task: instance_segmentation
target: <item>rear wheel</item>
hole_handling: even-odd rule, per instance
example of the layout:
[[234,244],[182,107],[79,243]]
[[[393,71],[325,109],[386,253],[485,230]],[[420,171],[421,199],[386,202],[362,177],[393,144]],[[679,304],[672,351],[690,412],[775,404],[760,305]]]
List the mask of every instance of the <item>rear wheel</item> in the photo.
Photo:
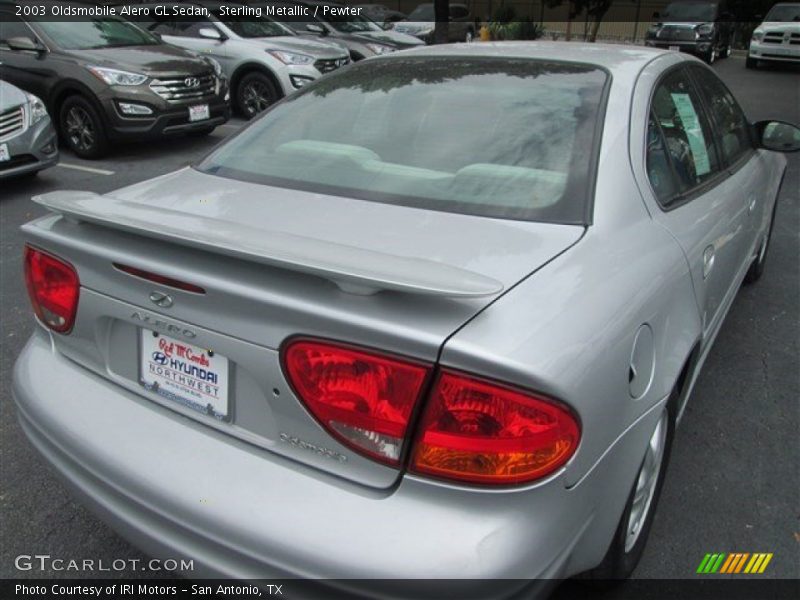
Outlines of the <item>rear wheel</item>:
[[713,46],[702,58],[707,64],[712,65],[715,63],[717,56],[717,51]]
[[626,579],[632,574],[642,555],[652,524],[666,473],[674,431],[674,407],[677,396],[676,392],[667,406],[664,407],[647,445],[642,462],[609,550],[600,565],[587,574],[590,579],[598,580],[608,584]]
[[59,125],[60,133],[67,146],[82,158],[92,159],[97,158],[105,154],[108,148],[108,143],[104,126],[99,114],[90,101],[81,96],[74,95],[67,98],[61,106],[59,114]]
[[279,94],[274,84],[266,74],[259,72],[252,72],[245,75],[239,82],[236,93],[236,99],[237,107],[241,115],[247,119],[251,119],[264,110],[265,110],[279,100]]

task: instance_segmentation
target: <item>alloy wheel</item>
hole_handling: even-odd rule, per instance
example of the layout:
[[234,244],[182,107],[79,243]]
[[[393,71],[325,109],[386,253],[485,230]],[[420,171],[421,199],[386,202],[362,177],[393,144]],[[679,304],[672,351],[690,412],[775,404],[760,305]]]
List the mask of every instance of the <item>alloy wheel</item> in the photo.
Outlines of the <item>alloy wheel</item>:
[[95,145],[96,137],[95,127],[89,114],[81,106],[72,106],[67,113],[65,120],[65,134],[71,146],[76,149],[82,151],[88,151]]
[[259,81],[250,81],[243,90],[244,107],[249,116],[254,116],[269,107],[272,103],[270,91],[264,83]]
[[629,552],[635,545],[646,521],[652,505],[664,459],[667,436],[669,414],[665,407],[648,444],[644,459],[637,478],[634,496],[627,525],[625,543],[625,551]]

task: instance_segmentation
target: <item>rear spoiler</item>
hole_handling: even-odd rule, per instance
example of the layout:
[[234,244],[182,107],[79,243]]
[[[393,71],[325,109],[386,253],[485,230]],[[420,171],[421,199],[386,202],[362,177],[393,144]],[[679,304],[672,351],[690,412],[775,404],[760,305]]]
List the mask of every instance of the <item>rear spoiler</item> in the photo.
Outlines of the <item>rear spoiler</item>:
[[500,293],[504,288],[500,282],[477,273],[431,260],[393,255],[276,231],[271,231],[246,225],[118,199],[111,196],[81,191],[58,191],[32,197],[33,201],[71,220],[87,222],[228,255],[288,270],[320,276],[333,282],[344,292],[360,295],[370,295],[382,290],[392,290],[410,293],[449,297],[484,297]]

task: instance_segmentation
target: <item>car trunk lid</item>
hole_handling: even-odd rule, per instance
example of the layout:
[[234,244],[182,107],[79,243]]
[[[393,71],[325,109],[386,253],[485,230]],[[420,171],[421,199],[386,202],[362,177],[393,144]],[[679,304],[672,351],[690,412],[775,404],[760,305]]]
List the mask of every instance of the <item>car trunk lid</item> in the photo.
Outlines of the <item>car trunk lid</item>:
[[[79,363],[154,402],[275,453],[365,485],[382,488],[393,484],[398,471],[355,454],[328,436],[294,395],[283,375],[279,349],[286,340],[296,335],[332,339],[434,363],[444,340],[498,296],[580,239],[584,227],[502,220],[402,207],[238,182],[187,169],[102,196],[62,191],[36,199],[55,213],[24,226],[28,241],[69,261],[78,271],[82,288],[75,328],[69,336],[54,336],[57,349]],[[205,413],[152,389],[146,371],[162,340],[190,354],[210,351],[226,360],[224,370],[217,361],[197,362],[184,367],[221,369],[217,383],[226,389],[226,414]],[[130,267],[200,287],[203,293],[184,290],[124,271]],[[161,295],[169,296],[169,304],[161,304]]]

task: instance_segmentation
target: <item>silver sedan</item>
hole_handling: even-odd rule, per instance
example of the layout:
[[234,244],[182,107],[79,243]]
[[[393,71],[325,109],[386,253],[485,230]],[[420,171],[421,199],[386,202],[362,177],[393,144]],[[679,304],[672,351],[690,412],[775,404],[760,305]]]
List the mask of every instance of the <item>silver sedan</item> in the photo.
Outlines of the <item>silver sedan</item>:
[[741,283],[758,281],[765,267],[776,201],[787,161],[778,151],[800,150],[800,129],[782,122],[751,123],[711,68],[686,55],[642,48],[554,43],[509,43],[432,47],[365,61],[315,82],[271,109],[196,165],[110,193],[54,192],[34,198],[52,213],[25,225],[25,272],[38,327],[16,363],[13,389],[22,426],[32,443],[89,505],[151,556],[189,556],[206,574],[249,579],[289,576],[341,579],[369,594],[375,577],[407,580],[408,595],[425,590],[425,578],[466,578],[463,593],[511,593],[523,580],[550,580],[587,572],[600,579],[627,578],[640,558],[653,519],[675,432],[706,357]]

